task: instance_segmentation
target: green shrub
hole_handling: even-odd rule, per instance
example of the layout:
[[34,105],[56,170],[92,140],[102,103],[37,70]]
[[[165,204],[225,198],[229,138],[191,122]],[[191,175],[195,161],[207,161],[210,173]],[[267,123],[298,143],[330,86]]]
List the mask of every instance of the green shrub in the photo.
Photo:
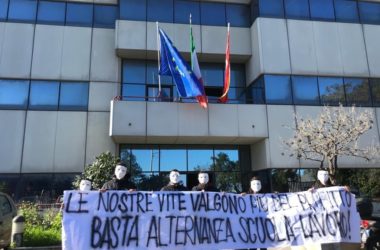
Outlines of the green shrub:
[[56,210],[52,209],[39,210],[38,205],[31,203],[23,203],[19,205],[19,211],[25,218],[25,224],[24,239],[23,246],[42,246],[61,245],[61,237],[62,217],[60,212]]

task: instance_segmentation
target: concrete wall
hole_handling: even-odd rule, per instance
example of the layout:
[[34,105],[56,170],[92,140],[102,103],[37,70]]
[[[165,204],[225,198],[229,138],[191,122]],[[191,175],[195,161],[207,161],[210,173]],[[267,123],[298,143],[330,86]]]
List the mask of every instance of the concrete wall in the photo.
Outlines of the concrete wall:
[[289,74],[312,75],[336,76],[359,77],[379,77],[380,73],[380,35],[379,25],[373,25],[349,23],[328,22],[295,20],[288,20],[268,18],[257,18],[251,28],[252,52],[252,56],[247,62],[246,67],[247,85],[255,79],[261,74]]
[[[116,39],[115,44],[117,54],[122,57],[135,58],[157,58],[157,40],[156,23],[152,22],[117,20],[116,24],[115,33]],[[193,33],[196,49],[201,61],[207,61],[224,60],[225,56],[226,37],[227,31],[226,27],[206,26],[193,25]],[[246,62],[251,55],[251,34],[249,28],[245,28],[231,27],[231,60],[238,62]],[[160,23],[159,25],[171,39],[178,50],[188,56],[190,48],[189,39],[189,26],[185,24]],[[129,35],[133,32],[133,36]]]
[[238,105],[232,104],[226,105],[210,104],[207,110],[202,109],[199,104],[193,103],[168,103],[113,101],[111,109],[110,135],[117,143],[159,143],[182,144],[186,143],[195,144],[250,144],[264,138],[268,137],[267,123],[265,105]]

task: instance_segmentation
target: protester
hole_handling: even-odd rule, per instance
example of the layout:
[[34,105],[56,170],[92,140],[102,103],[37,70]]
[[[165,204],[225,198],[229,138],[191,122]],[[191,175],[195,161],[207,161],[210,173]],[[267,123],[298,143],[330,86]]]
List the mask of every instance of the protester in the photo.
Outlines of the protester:
[[161,188],[161,191],[188,191],[187,187],[183,186],[180,182],[180,174],[178,170],[176,169],[172,169],[169,175],[170,182],[165,186]]
[[81,191],[91,191],[92,187],[92,183],[91,181],[86,179],[82,179],[80,182],[79,189]]
[[[337,186],[337,184],[335,185],[332,184],[330,178],[330,176],[328,170],[324,168],[320,168],[317,173],[317,180],[314,185],[310,188],[309,187],[308,191],[314,191],[315,189],[328,187]],[[349,186],[344,186],[345,190],[348,192],[350,192],[350,190]]]
[[132,182],[128,179],[130,179],[130,175],[128,172],[126,165],[122,163],[118,163],[115,168],[114,175],[113,179],[105,183],[102,188],[101,191],[108,190],[121,190],[136,191],[136,185]]
[[205,191],[214,192],[218,192],[220,191],[209,182],[209,174],[205,172],[201,171],[198,174],[198,179],[199,183],[198,185],[193,187],[192,190],[193,191]]
[[250,194],[256,194],[261,193],[262,187],[261,181],[260,180],[257,176],[253,176],[250,181],[250,187],[248,191],[240,194],[243,194],[241,195]]

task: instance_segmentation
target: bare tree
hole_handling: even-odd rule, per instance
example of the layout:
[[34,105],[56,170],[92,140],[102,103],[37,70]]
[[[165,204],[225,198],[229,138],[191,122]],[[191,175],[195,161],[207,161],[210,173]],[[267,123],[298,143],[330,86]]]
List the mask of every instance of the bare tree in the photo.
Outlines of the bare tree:
[[345,108],[341,105],[338,107],[333,108],[329,107],[324,107],[322,113],[317,117],[313,119],[305,119],[295,116],[296,122],[296,127],[290,129],[294,130],[294,137],[283,141],[290,152],[290,156],[296,156],[307,160],[318,161],[322,167],[327,161],[331,182],[335,185],[336,172],[338,165],[338,156],[352,156],[362,158],[368,161],[378,157],[379,147],[375,145],[363,148],[359,147],[358,142],[359,138],[365,133],[373,127],[373,114],[369,109],[362,112],[357,112],[354,106],[350,108]]

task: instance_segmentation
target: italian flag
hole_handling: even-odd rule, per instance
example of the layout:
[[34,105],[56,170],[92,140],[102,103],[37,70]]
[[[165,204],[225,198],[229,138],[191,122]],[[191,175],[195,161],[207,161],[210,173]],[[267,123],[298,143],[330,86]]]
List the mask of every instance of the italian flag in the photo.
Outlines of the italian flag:
[[[203,82],[199,65],[197,58],[197,56],[195,46],[192,29],[191,18],[191,14],[190,17],[190,42],[191,62],[191,68],[194,74],[202,85],[203,85]],[[207,108],[207,103],[208,101],[206,95],[201,95],[196,97],[199,103],[203,108]]]
[[226,51],[225,66],[225,71],[224,82],[223,95],[219,98],[219,102],[224,103],[226,103],[228,100],[228,93],[230,85],[230,25],[228,22],[227,33]]

